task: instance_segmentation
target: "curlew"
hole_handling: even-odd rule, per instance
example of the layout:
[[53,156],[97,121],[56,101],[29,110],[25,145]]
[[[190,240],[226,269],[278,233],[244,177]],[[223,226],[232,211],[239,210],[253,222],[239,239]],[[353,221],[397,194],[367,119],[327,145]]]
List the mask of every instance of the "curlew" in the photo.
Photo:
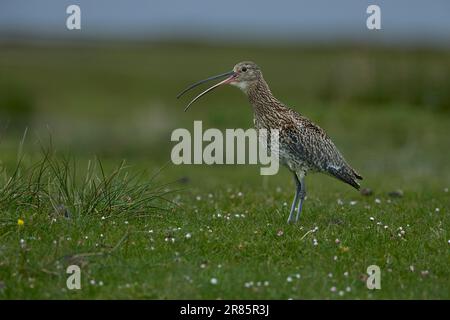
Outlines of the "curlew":
[[[254,112],[254,124],[256,129],[279,130],[279,161],[293,173],[296,186],[295,194],[288,219],[288,223],[298,221],[306,194],[305,177],[308,172],[320,172],[333,176],[359,190],[360,186],[357,180],[362,178],[346,161],[325,131],[308,119],[285,105],[274,97],[259,68],[254,62],[246,61],[235,65],[232,71],[228,72],[199,81],[188,87],[179,94],[178,98],[188,91],[208,81],[226,78],[197,95],[186,107],[185,111],[196,101],[205,94],[222,85],[229,84],[239,87],[247,96]],[[297,206],[297,213],[294,217]]]

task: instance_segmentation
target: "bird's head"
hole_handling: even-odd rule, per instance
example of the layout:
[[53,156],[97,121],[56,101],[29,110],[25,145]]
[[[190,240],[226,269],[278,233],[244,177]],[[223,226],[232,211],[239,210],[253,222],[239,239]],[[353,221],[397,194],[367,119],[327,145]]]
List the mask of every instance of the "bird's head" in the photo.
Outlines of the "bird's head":
[[197,82],[188,87],[179,94],[176,98],[180,98],[183,94],[192,89],[206,82],[213,80],[225,78],[225,79],[207,89],[198,95],[186,106],[185,111],[196,101],[201,97],[207,93],[220,86],[226,84],[230,84],[239,87],[243,92],[247,93],[249,89],[258,82],[262,78],[262,74],[258,66],[253,62],[249,61],[245,61],[239,63],[235,65],[232,71],[231,71],[214,76],[208,78]]
[[258,66],[253,62],[249,61],[245,61],[239,63],[234,66],[233,71],[235,75],[234,80],[230,82],[230,84],[238,87],[245,92],[247,92],[248,88],[252,86],[252,84],[256,83],[261,77],[262,79],[262,74]]

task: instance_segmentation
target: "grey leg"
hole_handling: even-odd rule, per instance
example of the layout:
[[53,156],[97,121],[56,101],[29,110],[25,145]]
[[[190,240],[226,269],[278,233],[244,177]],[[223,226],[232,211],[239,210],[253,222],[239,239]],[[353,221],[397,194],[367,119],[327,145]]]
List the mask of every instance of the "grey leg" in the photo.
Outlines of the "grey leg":
[[297,222],[300,216],[302,209],[303,202],[306,195],[306,188],[304,180],[304,177],[302,177],[300,181],[300,199],[298,208],[296,217],[295,222]]
[[[301,184],[295,172],[294,175],[294,176],[296,184],[296,191],[294,199],[291,206],[290,214],[288,218],[287,223],[294,222],[294,216],[295,208],[297,204],[299,196],[301,192]],[[297,216],[298,218],[298,213]]]

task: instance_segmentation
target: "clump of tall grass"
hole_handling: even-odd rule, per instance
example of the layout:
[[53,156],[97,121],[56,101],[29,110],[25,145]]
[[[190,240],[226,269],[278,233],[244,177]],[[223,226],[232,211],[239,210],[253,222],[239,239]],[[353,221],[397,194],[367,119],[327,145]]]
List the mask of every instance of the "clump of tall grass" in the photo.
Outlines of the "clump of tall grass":
[[165,210],[170,202],[166,195],[171,192],[167,185],[158,184],[155,179],[157,175],[148,176],[143,172],[130,173],[129,167],[123,162],[108,173],[99,159],[87,161],[84,168],[72,158],[67,156],[58,156],[49,151],[43,151],[40,160],[30,165],[26,165],[20,160],[12,171],[0,167],[0,210],[30,210],[52,214],[60,214],[68,218],[75,216],[98,214],[107,217],[129,214],[138,215],[146,215],[159,210]]

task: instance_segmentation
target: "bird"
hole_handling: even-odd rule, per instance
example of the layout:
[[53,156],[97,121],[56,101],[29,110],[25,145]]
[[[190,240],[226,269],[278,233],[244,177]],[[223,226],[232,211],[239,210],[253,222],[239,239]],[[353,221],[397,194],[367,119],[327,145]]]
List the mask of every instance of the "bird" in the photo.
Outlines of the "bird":
[[255,129],[279,130],[279,161],[293,173],[296,188],[287,223],[294,223],[298,221],[301,214],[306,194],[305,176],[309,173],[325,173],[359,190],[360,186],[358,181],[364,178],[349,165],[326,132],[306,117],[279,101],[272,93],[258,65],[251,61],[244,61],[236,64],[231,71],[207,78],[190,85],[176,97],[179,98],[192,89],[206,82],[219,79],[224,79],[194,97],[185,108],[185,112],[196,101],[209,92],[223,85],[228,84],[238,87],[245,93],[253,109],[254,123]]

